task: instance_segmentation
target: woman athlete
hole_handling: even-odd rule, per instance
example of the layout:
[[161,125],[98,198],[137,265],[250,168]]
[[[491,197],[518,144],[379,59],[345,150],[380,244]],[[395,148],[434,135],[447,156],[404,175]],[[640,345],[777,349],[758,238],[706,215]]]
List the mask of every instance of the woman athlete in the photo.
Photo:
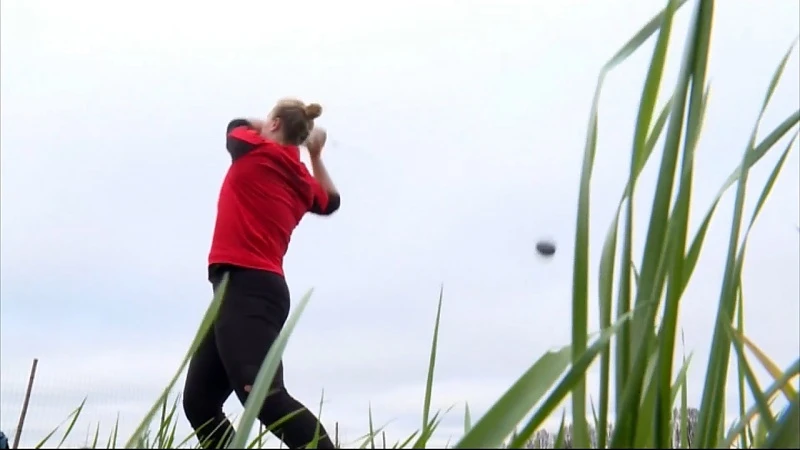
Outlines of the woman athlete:
[[[290,307],[290,296],[283,272],[283,260],[293,231],[305,214],[330,215],[339,209],[340,197],[321,159],[321,153],[326,140],[326,131],[314,127],[314,120],[322,114],[319,104],[305,105],[297,99],[280,100],[264,121],[237,119],[228,123],[226,146],[233,160],[220,191],[216,222],[209,258],[209,279],[216,292],[226,272],[230,276],[217,318],[190,362],[183,395],[184,412],[205,448],[224,448],[233,435],[233,429],[222,410],[224,403],[233,391],[244,405],[261,365],[287,318]],[[318,449],[334,448],[332,441],[314,414],[291,396],[284,387],[282,362],[278,368],[271,390],[258,416],[263,425],[269,426],[287,416],[292,416],[272,431],[288,448],[304,448],[319,430]],[[301,161],[299,147],[304,143],[310,154],[312,174]]]

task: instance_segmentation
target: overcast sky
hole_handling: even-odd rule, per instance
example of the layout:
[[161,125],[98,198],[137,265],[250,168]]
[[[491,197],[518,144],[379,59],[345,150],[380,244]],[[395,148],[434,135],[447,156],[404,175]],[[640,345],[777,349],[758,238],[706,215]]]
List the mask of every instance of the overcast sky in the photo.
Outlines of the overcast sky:
[[[23,444],[32,445],[88,396],[88,406],[73,438],[80,444],[89,426],[99,420],[106,436],[120,412],[122,435],[127,436],[178,366],[211,296],[205,270],[218,190],[230,160],[223,147],[224,126],[235,116],[264,116],[277,98],[290,95],[325,106],[320,123],[329,129],[328,166],[344,196],[342,210],[331,218],[307,217],[297,230],[286,260],[286,272],[295,301],[312,286],[316,292],[285,354],[287,388],[313,409],[325,388],[324,420],[331,431],[337,420],[346,439],[366,433],[370,402],[377,425],[390,421],[389,439],[400,439],[418,428],[439,284],[445,289],[434,408],[457,407],[446,418],[436,442],[460,435],[465,400],[477,416],[544,351],[570,342],[571,275],[577,188],[589,107],[600,66],[664,4],[655,0],[586,2],[409,0],[312,2],[145,0],[121,3],[96,0],[3,0],[2,7],[2,372],[0,427],[9,435],[15,426],[32,357],[41,359]],[[798,1],[718,1],[709,72],[713,90],[697,161],[692,214],[694,227],[738,161],[775,66],[798,33]],[[793,151],[752,236],[744,278],[748,335],[784,368],[799,356],[798,151]],[[592,244],[591,330],[597,330],[595,288],[599,250],[627,174],[632,130],[650,46],[609,77],[603,96],[599,150],[594,181]],[[681,322],[694,362],[690,371],[690,402],[698,405],[717,305],[733,197],[729,194],[720,209],[681,309]],[[767,131],[799,106],[798,50],[794,51],[763,126]],[[673,89],[689,9],[679,15],[665,89]],[[637,220],[644,227],[656,173],[654,165],[644,172]],[[560,250],[550,262],[537,258],[533,247],[539,238],[554,238]],[[774,156],[753,171],[751,185],[760,191]],[[225,409],[234,415],[242,411],[233,397]],[[737,395],[731,389],[727,408],[735,412]],[[599,379],[589,376],[592,393]]]

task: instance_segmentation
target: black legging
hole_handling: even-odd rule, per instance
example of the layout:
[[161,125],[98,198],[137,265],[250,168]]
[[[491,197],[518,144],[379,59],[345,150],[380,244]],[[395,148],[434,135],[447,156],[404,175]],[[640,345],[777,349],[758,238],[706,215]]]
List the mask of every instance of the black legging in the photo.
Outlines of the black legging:
[[[202,446],[206,448],[223,448],[233,436],[233,429],[222,410],[225,401],[234,392],[243,404],[270,347],[277,337],[288,316],[289,308],[289,291],[283,276],[272,272],[217,265],[209,268],[209,278],[216,292],[225,270],[231,274],[217,319],[190,362],[183,395],[184,411]],[[314,439],[315,433],[319,430],[318,449],[333,449],[334,445],[315,415],[289,394],[284,386],[283,366],[281,362],[269,393],[258,416],[261,422],[267,427],[284,418],[292,415],[271,431],[290,448],[303,448]]]

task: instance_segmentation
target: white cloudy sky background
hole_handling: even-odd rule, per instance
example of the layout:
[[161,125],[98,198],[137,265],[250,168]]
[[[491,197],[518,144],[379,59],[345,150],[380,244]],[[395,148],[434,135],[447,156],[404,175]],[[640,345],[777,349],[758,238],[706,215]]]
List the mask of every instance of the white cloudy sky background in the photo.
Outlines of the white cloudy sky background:
[[[118,411],[128,432],[175,370],[211,295],[204,269],[218,188],[228,162],[222,143],[223,126],[231,117],[262,115],[278,96],[293,95],[325,105],[322,122],[330,131],[329,166],[344,196],[342,211],[331,219],[308,218],[299,228],[287,259],[287,275],[296,299],[312,286],[316,291],[285,357],[289,389],[313,408],[325,388],[327,426],[337,419],[351,440],[365,431],[370,402],[377,424],[391,420],[390,437],[399,438],[418,427],[430,339],[439,285],[445,283],[445,297],[434,401],[437,408],[460,404],[446,421],[440,439],[458,433],[464,400],[479,415],[539,354],[570,341],[571,245],[586,119],[599,66],[663,5],[661,1],[547,2],[500,1],[308,2],[232,2],[141,1],[134,4],[101,1],[10,0],[2,2],[2,314],[0,427],[9,434],[15,424],[31,358],[41,361],[26,436],[30,444],[59,422],[87,394],[89,405],[79,430],[98,420],[109,430]],[[710,69],[713,91],[697,165],[694,226],[738,160],[775,65],[798,33],[799,4],[787,0],[764,3],[718,1]],[[798,156],[794,151],[752,236],[745,276],[748,335],[783,367],[799,357]],[[603,97],[599,154],[594,184],[592,267],[625,178],[636,106],[650,47],[609,77]],[[730,195],[721,207],[682,307],[681,324],[695,359],[690,374],[690,397],[699,402],[717,300],[732,200]],[[795,50],[762,129],[768,130],[798,107],[798,54]],[[549,263],[534,257],[533,244],[541,236],[559,241],[559,254]],[[638,215],[645,221],[655,170],[645,171]],[[674,84],[682,39],[675,39],[665,90]],[[751,177],[754,188],[766,181],[768,160]],[[676,35],[686,29],[688,7],[679,17]],[[233,399],[226,410],[240,411]]]

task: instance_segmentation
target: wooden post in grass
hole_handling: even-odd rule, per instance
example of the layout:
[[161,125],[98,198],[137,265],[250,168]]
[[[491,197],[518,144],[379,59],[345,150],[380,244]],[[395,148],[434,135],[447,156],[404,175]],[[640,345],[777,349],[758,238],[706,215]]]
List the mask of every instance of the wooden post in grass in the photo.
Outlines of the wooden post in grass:
[[335,423],[335,433],[334,444],[336,448],[340,448],[339,437],[339,424],[337,420]]
[[33,360],[27,388],[23,401],[23,405],[14,438],[12,448],[16,449],[18,448],[28,408],[33,386],[33,384],[38,364],[38,359],[34,358]]

